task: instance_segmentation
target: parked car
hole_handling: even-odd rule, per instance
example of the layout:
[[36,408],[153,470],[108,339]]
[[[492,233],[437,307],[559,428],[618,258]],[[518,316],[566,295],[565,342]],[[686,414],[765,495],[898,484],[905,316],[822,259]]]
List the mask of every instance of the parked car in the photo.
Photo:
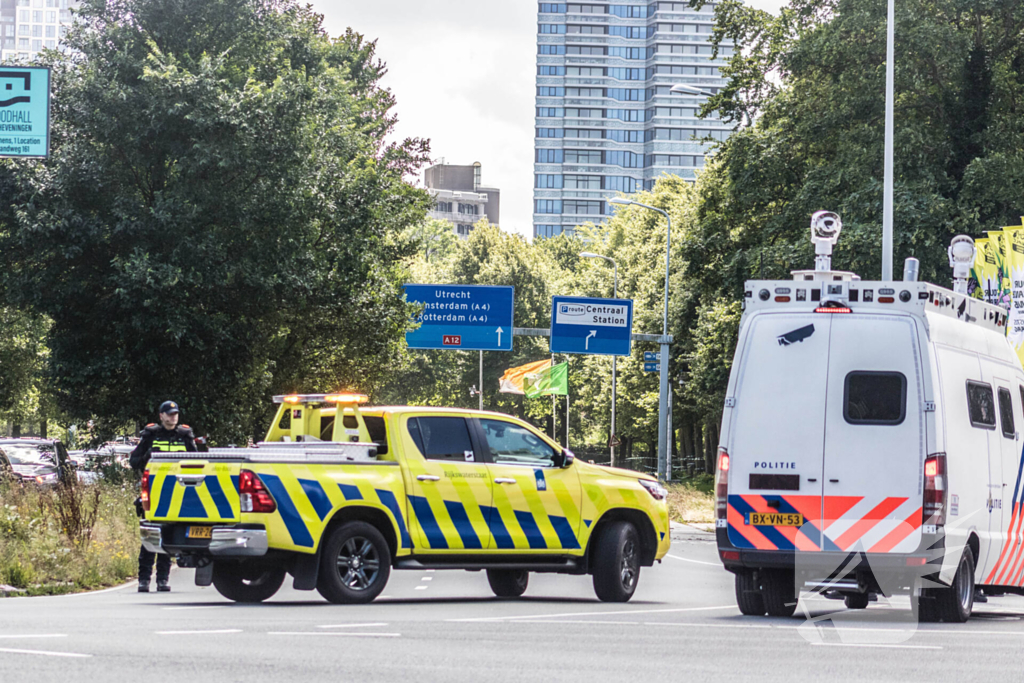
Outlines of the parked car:
[[0,451],[6,460],[15,479],[22,482],[53,486],[74,475],[75,466],[63,444],[57,440],[37,438],[10,438],[0,440]]

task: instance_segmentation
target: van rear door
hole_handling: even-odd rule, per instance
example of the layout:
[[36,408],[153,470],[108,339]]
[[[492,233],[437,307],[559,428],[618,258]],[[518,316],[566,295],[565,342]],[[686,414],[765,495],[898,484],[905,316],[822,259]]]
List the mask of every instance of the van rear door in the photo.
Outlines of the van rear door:
[[734,547],[767,550],[818,550],[821,542],[822,472],[829,340],[833,314],[796,314],[766,313],[752,316],[742,337],[737,379],[728,436],[724,434],[730,457],[728,536]]
[[913,552],[919,547],[922,519],[923,464],[927,453],[923,420],[924,400],[921,353],[915,319],[909,316],[889,315],[835,314],[832,322],[825,425],[823,517],[824,549],[881,553]]

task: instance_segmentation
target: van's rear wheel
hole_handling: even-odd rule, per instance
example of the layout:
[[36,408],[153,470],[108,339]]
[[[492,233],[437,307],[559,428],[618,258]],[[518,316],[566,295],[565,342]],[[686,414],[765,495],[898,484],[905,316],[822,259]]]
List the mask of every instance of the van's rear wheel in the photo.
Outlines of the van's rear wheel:
[[849,609],[866,609],[869,603],[870,597],[868,593],[847,593],[844,597],[845,606]]
[[382,534],[373,526],[364,522],[353,521],[342,524],[333,530],[325,543],[322,553],[317,585],[318,592],[329,601],[337,604],[368,603],[375,599],[383,590],[389,578],[391,563],[390,550]]
[[975,588],[975,567],[973,553],[970,547],[965,547],[952,583],[949,587],[944,587],[929,589],[934,601],[935,615],[946,622],[961,623],[966,622],[970,617],[973,607]]
[[488,569],[486,572],[488,581],[492,590],[497,597],[510,598],[520,597],[526,590],[529,578],[529,572],[525,570],[505,569]]
[[763,616],[766,611],[763,597],[761,593],[760,586],[754,571],[748,571],[735,572],[735,591],[737,604],[742,614],[752,616]]
[[272,597],[280,588],[284,581],[286,572],[284,568],[262,566],[254,562],[215,562],[213,568],[212,583],[219,593],[230,600],[242,603],[259,603]]
[[760,571],[763,598],[766,610],[769,616],[784,617],[791,617],[796,610],[798,599],[795,583],[795,575],[793,570],[781,569],[769,569]]
[[597,541],[593,581],[595,593],[601,601],[612,602],[628,602],[636,589],[640,571],[640,539],[635,527],[627,521],[617,521],[609,524],[603,529]]

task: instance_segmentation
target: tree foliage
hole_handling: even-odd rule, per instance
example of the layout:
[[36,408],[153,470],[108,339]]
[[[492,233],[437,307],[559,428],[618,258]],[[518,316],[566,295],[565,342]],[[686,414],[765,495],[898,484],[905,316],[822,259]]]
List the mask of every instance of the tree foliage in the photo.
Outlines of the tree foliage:
[[292,0],[87,0],[66,43],[78,53],[49,54],[54,86],[51,158],[44,163],[10,162],[0,165],[0,248],[9,264],[2,276],[9,304],[51,318],[49,380],[62,408],[78,418],[96,414],[117,422],[149,417],[162,399],[173,397],[183,404],[188,421],[226,439],[254,432],[271,392],[375,384],[398,356],[409,313],[401,297],[402,259],[411,251],[402,231],[423,218],[429,197],[402,181],[427,159],[427,143],[417,139],[389,145],[384,138],[394,129],[393,95],[378,84],[385,71],[373,44],[351,30],[333,40],[323,30],[320,17]]

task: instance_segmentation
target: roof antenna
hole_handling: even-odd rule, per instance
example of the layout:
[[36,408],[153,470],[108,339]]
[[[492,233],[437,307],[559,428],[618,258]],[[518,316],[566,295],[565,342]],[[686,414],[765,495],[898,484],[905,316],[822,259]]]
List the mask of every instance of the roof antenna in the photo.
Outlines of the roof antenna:
[[842,228],[842,222],[839,216],[833,212],[819,211],[812,215],[811,226],[811,239],[816,251],[815,272],[831,272],[831,256],[833,248],[837,241]]
[[976,258],[976,247],[973,239],[965,235],[958,235],[952,239],[948,252],[950,266],[953,270],[953,292],[961,294],[968,294],[968,284],[967,280]]

